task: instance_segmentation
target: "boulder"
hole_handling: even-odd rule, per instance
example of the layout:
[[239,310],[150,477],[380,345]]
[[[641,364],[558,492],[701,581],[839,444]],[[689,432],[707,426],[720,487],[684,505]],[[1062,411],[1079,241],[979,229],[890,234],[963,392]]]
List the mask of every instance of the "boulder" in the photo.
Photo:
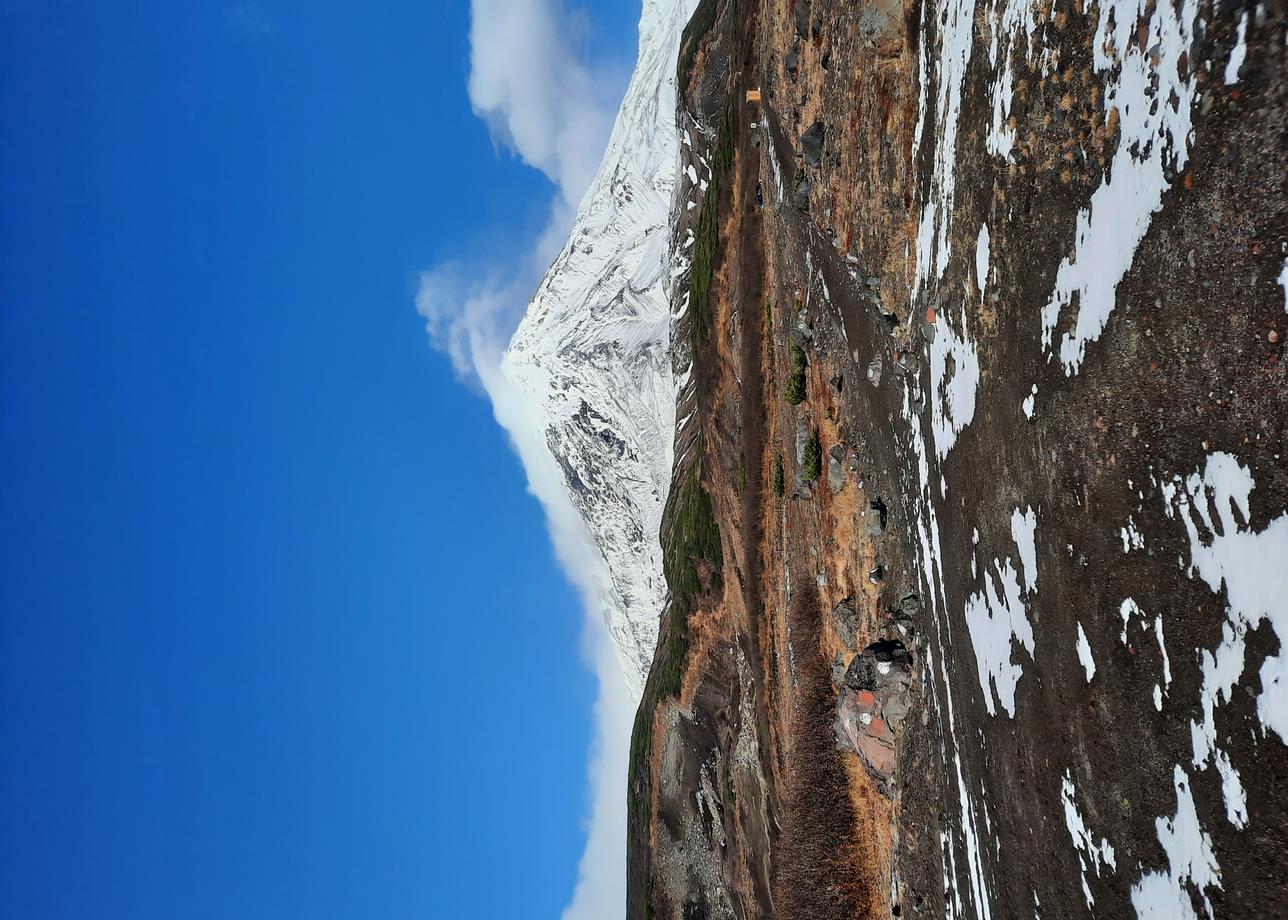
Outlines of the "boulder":
[[844,486],[845,482],[844,460],[845,456],[845,446],[838,444],[828,450],[828,481],[829,487],[833,493],[840,492]]
[[853,658],[842,679],[833,726],[837,747],[856,754],[882,791],[889,796],[895,771],[897,733],[909,710],[909,693],[912,682],[912,655],[899,640],[883,639],[870,645]]
[[867,377],[870,383],[875,387],[879,386],[882,374],[883,365],[880,353],[877,353],[867,367]]
[[810,33],[810,21],[811,5],[810,0],[797,0],[795,11],[795,28],[797,36],[803,39],[808,38]]
[[868,510],[864,512],[865,522],[865,533],[871,537],[881,536],[885,532],[887,521],[887,508],[880,498],[870,501]]
[[807,179],[801,179],[797,184],[794,191],[792,201],[794,206],[799,210],[804,211],[808,211],[809,207],[809,184]]
[[857,641],[859,625],[859,617],[852,595],[840,601],[834,608],[832,614],[834,631],[844,647],[852,652],[857,650]]
[[819,167],[822,162],[822,153],[825,130],[823,121],[816,121],[800,136],[800,140],[803,158],[806,164],[812,167]]

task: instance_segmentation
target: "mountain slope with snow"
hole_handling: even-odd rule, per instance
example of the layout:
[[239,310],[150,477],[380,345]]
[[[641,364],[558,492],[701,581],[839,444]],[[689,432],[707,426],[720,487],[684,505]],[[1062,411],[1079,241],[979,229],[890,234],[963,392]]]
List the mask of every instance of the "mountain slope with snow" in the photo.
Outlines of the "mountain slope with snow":
[[562,470],[566,489],[606,563],[611,585],[603,599],[605,622],[616,646],[628,688],[638,698],[653,655],[665,595],[659,528],[671,476],[675,407],[669,350],[668,259],[671,202],[678,164],[678,135],[675,123],[675,66],[680,36],[695,0],[645,0],[641,13],[638,63],[614,126],[602,165],[582,200],[567,243],[546,274],[510,343],[502,371],[529,399],[543,426],[547,447]]

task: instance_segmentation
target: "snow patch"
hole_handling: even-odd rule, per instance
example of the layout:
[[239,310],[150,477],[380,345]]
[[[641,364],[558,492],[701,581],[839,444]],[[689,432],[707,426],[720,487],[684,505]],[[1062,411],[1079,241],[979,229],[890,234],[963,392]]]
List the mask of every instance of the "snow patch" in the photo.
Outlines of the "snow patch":
[[1114,847],[1103,836],[1097,844],[1094,836],[1088,828],[1074,800],[1075,787],[1067,769],[1062,781],[1061,796],[1067,828],[1079,858],[1082,888],[1087,906],[1091,908],[1095,901],[1086,878],[1089,859],[1096,876],[1100,877],[1102,864],[1116,871],[1116,861]]
[[985,293],[989,272],[990,236],[987,224],[981,226],[977,242],[975,261],[977,285],[982,300]]
[[[934,15],[939,27],[940,45],[935,106],[935,142],[929,198],[923,205],[917,241],[917,272],[913,293],[920,291],[927,281],[941,277],[947,266],[950,252],[949,237],[955,194],[956,141],[964,80],[972,49],[974,0],[937,0]],[[921,127],[926,121],[926,77],[928,70],[923,61],[921,69],[921,102],[916,143],[919,148]]]
[[980,380],[978,353],[966,335],[966,315],[963,308],[960,319],[961,335],[956,332],[943,316],[936,325],[936,333],[930,345],[929,356],[931,387],[931,430],[937,457],[942,461],[953,447],[959,434],[973,419],[976,407],[976,393]]
[[1225,593],[1227,607],[1221,642],[1215,650],[1200,651],[1202,723],[1194,722],[1191,728],[1195,766],[1202,765],[1216,745],[1214,710],[1222,700],[1227,701],[1245,669],[1246,634],[1267,620],[1279,640],[1280,652],[1263,660],[1259,671],[1261,687],[1257,708],[1261,728],[1275,731],[1282,740],[1288,740],[1288,658],[1283,645],[1288,636],[1288,532],[1288,513],[1281,513],[1259,532],[1250,529],[1249,499],[1255,484],[1251,474],[1233,455],[1221,451],[1208,456],[1203,472],[1160,484],[1165,512],[1183,522],[1190,544],[1190,571],[1199,575],[1215,593]]
[[1018,549],[1026,591],[1031,592],[1036,591],[1037,573],[1035,536],[1036,526],[1036,512],[1030,505],[1022,513],[1019,508],[1014,509],[1011,518],[1011,532]]
[[1241,829],[1246,826],[1248,817],[1247,812],[1246,793],[1243,788],[1239,774],[1223,750],[1216,749],[1213,760],[1222,781],[1222,790],[1228,820],[1235,827]]
[[[1076,301],[1076,321],[1059,343],[1059,357],[1067,376],[1076,374],[1085,358],[1087,343],[1099,340],[1114,309],[1117,287],[1129,268],[1170,183],[1167,175],[1180,173],[1187,163],[1194,89],[1193,67],[1186,79],[1180,76],[1179,61],[1193,43],[1198,0],[1182,0],[1179,12],[1171,1],[1125,0],[1102,3],[1094,43],[1094,69],[1106,75],[1104,103],[1107,118],[1117,113],[1120,140],[1105,180],[1076,218],[1074,253],[1060,263],[1052,295],[1042,310],[1042,341],[1049,358],[1054,356],[1054,332],[1064,312]],[[1137,22],[1148,14],[1148,38],[1142,43],[1137,40]]]
[[1224,81],[1226,85],[1233,85],[1239,81],[1239,71],[1246,58],[1246,32],[1249,13],[1244,11],[1239,21],[1236,34],[1236,46],[1232,51],[1224,72]]
[[1032,658],[1035,646],[1034,636],[1020,593],[1020,583],[1011,561],[1008,557],[1000,564],[994,561],[995,578],[986,572],[984,592],[973,594],[966,603],[965,616],[976,658],[978,678],[989,715],[996,715],[994,697],[1013,719],[1015,712],[1015,691],[1023,670],[1020,664],[1012,660],[1013,645],[1017,640]]
[[1212,917],[1212,909],[1205,892],[1208,887],[1221,887],[1219,866],[1213,853],[1210,837],[1199,823],[1188,776],[1180,766],[1174,766],[1174,779],[1178,810],[1174,818],[1156,818],[1156,834],[1168,860],[1168,869],[1143,873],[1131,891],[1131,901],[1139,920],[1196,920],[1188,888],[1192,886],[1202,896],[1208,916]]
[[1133,614],[1143,617],[1143,612],[1133,598],[1129,597],[1123,600],[1120,606],[1120,614],[1123,621],[1123,626],[1120,636],[1122,644],[1126,646],[1128,641],[1127,632],[1130,619]]
[[1089,643],[1080,620],[1077,624],[1077,641],[1076,648],[1079,660],[1085,672],[1086,680],[1089,684],[1094,676],[1096,668]]

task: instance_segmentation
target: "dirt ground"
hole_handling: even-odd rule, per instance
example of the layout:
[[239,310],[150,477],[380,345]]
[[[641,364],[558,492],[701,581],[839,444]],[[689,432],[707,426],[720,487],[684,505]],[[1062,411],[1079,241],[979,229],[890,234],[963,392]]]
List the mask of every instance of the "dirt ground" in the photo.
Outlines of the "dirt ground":
[[[702,46],[679,118],[694,140],[683,152],[705,177],[726,100],[735,101],[733,165],[722,178],[710,337],[695,349],[677,301],[676,373],[694,372],[680,403],[676,482],[699,452],[724,551],[722,588],[692,613],[681,693],[656,708],[645,815],[630,828],[629,917],[1281,917],[1288,897],[1288,764],[1275,668],[1288,620],[1288,490],[1284,267],[1287,244],[1284,6],[1125,4],[850,3],[833,0],[725,1]],[[865,642],[909,590],[922,598],[913,709],[898,740],[896,783],[888,797],[832,735],[836,641],[829,612],[853,595]],[[676,247],[696,223],[702,188],[679,190]],[[801,444],[816,429],[825,457],[819,481],[802,482]],[[804,402],[783,398],[795,344],[808,356]],[[840,443],[853,458],[836,490],[828,481],[827,450]],[[818,166],[803,158],[802,133],[823,122]],[[885,530],[873,527],[873,500],[888,509]],[[771,487],[781,457],[785,494]]]

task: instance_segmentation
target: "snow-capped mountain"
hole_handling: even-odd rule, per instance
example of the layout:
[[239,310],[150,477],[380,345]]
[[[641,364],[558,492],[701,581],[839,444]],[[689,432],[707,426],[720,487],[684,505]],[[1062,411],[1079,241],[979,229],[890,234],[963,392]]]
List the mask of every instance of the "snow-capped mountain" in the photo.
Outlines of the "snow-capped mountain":
[[668,259],[672,194],[678,169],[678,134],[675,122],[675,73],[680,35],[696,0],[643,0],[637,64],[598,173],[582,199],[568,242],[547,272],[509,346],[503,364],[504,374],[529,397],[545,431],[547,446],[563,472],[567,491],[604,558],[612,584],[603,613],[631,693],[638,698],[653,655],[665,595],[659,530],[672,469],[675,406],[669,350]]

